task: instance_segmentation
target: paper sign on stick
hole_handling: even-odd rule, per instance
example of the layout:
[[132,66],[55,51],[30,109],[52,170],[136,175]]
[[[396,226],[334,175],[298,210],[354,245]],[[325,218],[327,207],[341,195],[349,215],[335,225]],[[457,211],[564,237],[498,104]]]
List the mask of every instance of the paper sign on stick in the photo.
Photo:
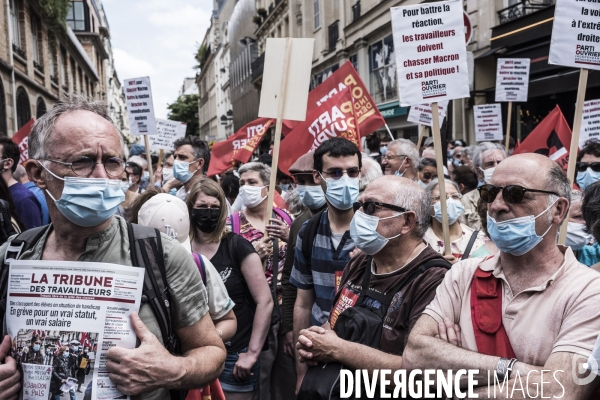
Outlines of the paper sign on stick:
[[183,122],[159,119],[156,119],[156,123],[157,135],[150,137],[150,147],[154,149],[169,151],[175,151],[174,142],[179,139],[184,137],[186,132],[187,124]]
[[585,101],[583,107],[582,120],[580,132],[579,144],[579,148],[582,148],[587,140],[592,139],[600,140],[600,100]]
[[[432,110],[430,104],[424,104],[420,105],[416,105],[411,107],[409,114],[407,118],[408,121],[423,125],[432,126]],[[438,103],[438,111],[440,123],[443,123],[443,119],[445,118],[448,105],[449,101],[445,100]]]
[[484,141],[503,140],[503,134],[501,104],[487,104],[485,105],[474,106],[474,113],[476,137],[476,141]]
[[530,66],[530,58],[521,58],[519,59],[498,59],[497,64],[495,102],[502,102],[510,101],[514,102],[527,102]]
[[139,77],[141,78],[125,79],[123,88],[129,115],[130,131],[132,135],[153,135],[157,134],[156,125],[154,114],[150,81],[150,77]]
[[296,38],[290,40],[291,49],[288,64],[288,71],[286,83],[286,88],[281,88],[282,74],[285,55],[285,43],[287,39],[281,38],[268,38],[267,42],[263,77],[264,76],[259,108],[259,117],[272,118],[278,118],[279,100],[281,93],[286,93],[282,118],[287,120],[304,121],[306,117],[307,102],[310,83],[310,73],[312,66],[312,62],[314,39]]
[[469,83],[462,2],[457,0],[443,2],[425,3],[412,6],[396,7],[391,8],[394,45],[398,72],[400,106],[406,106],[469,97]]

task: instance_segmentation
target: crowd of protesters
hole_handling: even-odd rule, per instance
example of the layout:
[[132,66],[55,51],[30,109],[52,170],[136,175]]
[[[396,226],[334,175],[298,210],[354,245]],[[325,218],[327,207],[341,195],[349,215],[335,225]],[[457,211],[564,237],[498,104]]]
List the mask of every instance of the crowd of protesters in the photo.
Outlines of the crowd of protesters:
[[[300,157],[286,172],[271,170],[271,157],[263,154],[218,176],[205,176],[212,153],[206,141],[190,136],[175,141],[174,150],[149,165],[139,144],[125,150],[118,131],[102,106],[75,98],[57,105],[35,123],[29,138],[29,160],[21,167],[18,147],[8,139],[0,139],[1,258],[18,233],[40,228],[41,238],[20,259],[107,262],[132,266],[128,233],[132,223],[144,232],[160,231],[172,312],[173,333],[181,343],[180,353],[172,355],[151,308],[144,304],[130,321],[142,345],[135,349],[110,349],[106,366],[119,390],[140,399],[177,398],[217,383],[227,400],[328,399],[339,395],[340,370],[478,369],[479,393],[483,398],[495,375],[512,386],[519,375],[528,377],[528,390],[544,383],[544,374],[528,375],[531,371],[568,371],[565,379],[545,387],[545,396],[593,399],[599,377],[581,384],[570,376],[574,366],[600,357],[600,245],[600,141],[588,141],[578,154],[575,184],[570,184],[562,168],[549,158],[538,154],[513,154],[500,143],[483,142],[470,146],[464,141],[449,141],[445,163],[439,166],[431,139],[419,149],[412,141],[371,134],[366,138],[363,153],[356,144],[337,136],[324,142],[313,152]],[[84,371],[73,370],[67,346],[48,356],[37,340],[16,359],[9,356],[12,340],[6,336],[0,346],[0,400],[17,399],[22,382],[17,362],[53,365],[52,396],[60,400],[60,385],[68,375],[78,379],[80,390],[90,365],[79,358],[73,362]],[[268,196],[272,174],[276,174],[276,201],[269,216]],[[567,224],[566,246],[556,244],[562,224]],[[443,211],[438,172],[444,175],[445,207]]]

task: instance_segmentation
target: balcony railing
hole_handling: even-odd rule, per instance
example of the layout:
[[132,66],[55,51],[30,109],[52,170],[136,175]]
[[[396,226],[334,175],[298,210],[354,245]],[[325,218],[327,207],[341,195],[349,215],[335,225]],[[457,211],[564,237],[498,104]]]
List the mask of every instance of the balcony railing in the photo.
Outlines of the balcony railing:
[[51,82],[58,86],[59,83],[58,76],[55,76],[51,75],[50,78]]
[[34,68],[43,74],[44,73],[44,69],[43,66],[36,61],[33,61]]
[[18,55],[22,58],[25,59],[27,58],[26,55],[25,51],[18,46],[14,44],[12,45],[14,53]]
[[338,21],[335,21],[335,22],[328,26],[328,48],[330,52],[335,51],[336,47],[336,44],[339,38],[339,36]]
[[551,6],[555,3],[553,0],[521,0],[521,1],[497,12],[499,19],[499,23],[502,24],[506,23],[521,17]]
[[351,6],[352,10],[352,22],[353,22],[359,19],[361,14],[361,5],[360,0],[357,0],[355,4]]
[[251,80],[254,81],[261,77],[263,73],[264,67],[265,58],[265,54],[264,52],[253,61],[251,65]]

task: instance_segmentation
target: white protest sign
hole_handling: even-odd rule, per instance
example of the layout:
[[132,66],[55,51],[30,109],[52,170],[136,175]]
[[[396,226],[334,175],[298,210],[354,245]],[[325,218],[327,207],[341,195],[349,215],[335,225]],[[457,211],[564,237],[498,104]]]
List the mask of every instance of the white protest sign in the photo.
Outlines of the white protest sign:
[[586,141],[590,139],[596,139],[600,140],[600,100],[585,101],[583,107],[582,120],[580,132],[579,148],[582,148]]
[[184,137],[186,132],[187,124],[183,122],[159,119],[156,119],[156,124],[157,134],[150,137],[150,147],[154,149],[169,151],[175,151],[174,142],[179,139]]
[[22,363],[24,384],[23,385],[23,395],[22,400],[48,400],[50,392],[50,383],[53,369],[51,365],[39,365]]
[[600,2],[593,0],[584,1],[572,0],[557,0],[555,10],[548,63],[570,67],[600,70]]
[[[268,118],[278,118],[279,102],[280,98],[284,97],[283,114],[282,119],[300,121],[305,121],[313,55],[314,38],[296,38],[290,39],[290,59],[285,61],[285,45],[287,38],[267,38],[266,51],[263,76],[267,79],[263,79],[258,116]],[[283,70],[282,65],[287,62],[287,76],[285,88],[281,88]]]
[[463,10],[462,2],[457,0],[443,2],[427,3],[411,6],[391,8],[393,37],[398,74],[400,105],[405,106],[417,105],[429,102],[469,97],[469,77],[468,73]]
[[[430,104],[424,104],[412,106],[408,115],[407,119],[408,121],[423,125],[432,126],[432,110]],[[445,117],[449,101],[445,100],[438,103],[438,112],[439,116],[440,124],[442,124]]]
[[500,104],[488,104],[484,105],[474,106],[474,113],[476,137],[476,141],[485,141],[502,140],[503,138],[502,113]]
[[498,59],[497,64],[495,102],[527,102],[529,78],[530,66],[530,58],[520,58],[518,59]]
[[126,79],[123,86],[124,94],[126,98],[126,103],[129,116],[130,128],[131,135],[154,135],[157,133],[153,107],[150,79],[149,77],[139,77],[141,78]]

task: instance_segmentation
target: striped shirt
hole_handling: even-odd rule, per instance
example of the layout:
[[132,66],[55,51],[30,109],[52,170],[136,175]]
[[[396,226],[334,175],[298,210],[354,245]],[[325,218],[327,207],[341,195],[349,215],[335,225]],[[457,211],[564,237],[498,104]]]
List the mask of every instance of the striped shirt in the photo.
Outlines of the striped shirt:
[[307,290],[315,290],[315,302],[312,307],[311,318],[311,324],[320,326],[328,321],[334,298],[335,292],[339,284],[343,270],[350,259],[350,253],[355,246],[347,230],[336,249],[333,244],[331,231],[328,219],[328,210],[325,210],[321,215],[315,238],[310,252],[312,257],[307,261],[302,251],[302,240],[308,221],[304,223],[298,234],[294,255],[294,263],[290,283],[300,289]]

